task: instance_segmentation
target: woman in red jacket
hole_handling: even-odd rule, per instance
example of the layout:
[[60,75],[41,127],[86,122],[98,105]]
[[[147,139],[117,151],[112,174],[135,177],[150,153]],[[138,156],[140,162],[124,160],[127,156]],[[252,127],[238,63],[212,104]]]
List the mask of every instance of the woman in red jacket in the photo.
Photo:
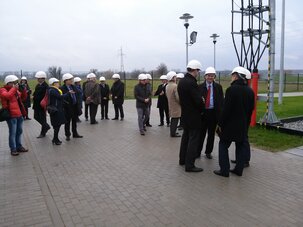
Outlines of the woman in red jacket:
[[9,145],[11,152],[11,156],[17,156],[21,152],[27,152],[28,150],[23,147],[21,141],[23,118],[26,113],[24,107],[22,103],[27,97],[27,92],[25,88],[22,92],[18,91],[19,87],[18,82],[18,78],[14,75],[9,75],[5,77],[5,84],[0,90],[0,96],[3,108],[9,109],[10,114],[10,118],[7,122],[9,130]]

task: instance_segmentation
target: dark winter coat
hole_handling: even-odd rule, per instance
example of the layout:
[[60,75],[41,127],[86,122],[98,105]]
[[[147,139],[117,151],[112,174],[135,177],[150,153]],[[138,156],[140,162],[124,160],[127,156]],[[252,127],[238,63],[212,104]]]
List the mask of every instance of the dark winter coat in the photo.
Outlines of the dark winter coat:
[[32,92],[28,84],[23,84],[25,85],[20,85],[19,90],[21,91],[25,88],[27,92],[27,97],[25,101],[23,101],[24,108],[25,107],[27,108],[31,107],[31,94]]
[[73,85],[70,85],[73,91],[77,93],[75,93],[76,98],[76,102],[77,103],[73,104],[72,94],[70,94],[68,89],[66,85],[64,83],[64,85],[60,87],[60,88],[63,93],[64,94],[69,93],[65,96],[64,97],[63,107],[64,109],[65,115],[67,118],[71,118],[75,116],[78,116],[82,114],[81,105],[82,102],[80,93],[78,89]]
[[70,95],[66,93],[67,94],[61,95],[57,88],[51,87],[49,87],[48,91],[49,97],[49,106],[53,106],[57,108],[58,111],[50,114],[51,124],[54,127],[59,126],[65,123],[65,116],[63,106],[63,100],[65,96]]
[[[104,102],[108,102],[109,99],[110,89],[108,84],[103,84],[102,86],[101,82],[99,85],[100,87],[101,103]],[[107,99],[104,99],[105,98]]]
[[[100,89],[99,84],[96,83],[96,81],[90,80],[85,85],[85,90],[86,104],[92,103],[96,105],[100,104]],[[89,97],[89,101],[88,99]]]
[[[145,85],[139,83],[139,84],[136,85],[134,89],[134,96],[136,100],[136,108],[145,108],[149,107],[150,103],[151,95],[152,95],[150,89]],[[149,102],[147,103],[146,104],[144,100],[146,99],[149,98]]]
[[[168,108],[168,100],[166,94],[166,88],[167,84],[160,84],[157,89],[154,95],[154,96],[158,96],[157,107],[157,108],[161,108],[165,109]],[[164,92],[161,96],[160,93],[163,91]]]
[[41,107],[40,103],[41,101],[44,97],[49,86],[48,85],[45,81],[41,84],[37,83],[39,84],[36,85],[35,90],[33,94],[33,109],[39,111],[43,111],[45,110]]
[[178,88],[178,92],[180,101],[181,109],[181,118],[183,122],[183,125],[185,129],[201,129],[201,113],[202,115],[204,109],[204,105],[205,105],[200,93],[197,82],[196,78],[194,78],[191,74],[187,73],[183,79],[179,81]]
[[[218,121],[220,118],[222,111],[224,99],[223,91],[222,86],[214,81],[213,81],[212,85],[213,87],[213,91],[214,107],[214,111],[216,115],[216,120]],[[199,89],[201,93],[201,95],[206,101],[208,90],[206,81],[203,82],[203,83],[199,85]]]
[[224,103],[222,115],[220,119],[218,124],[221,128],[221,134],[220,138],[224,140],[239,142],[243,141],[247,137],[248,129],[250,122],[252,112],[254,108],[254,93],[251,88],[246,85],[242,79],[239,79],[232,82],[230,87],[226,90]]
[[[124,102],[124,83],[120,80],[116,80],[118,81],[114,82],[111,88],[111,91],[113,104],[118,105],[122,105]],[[116,97],[118,98],[115,98]]]

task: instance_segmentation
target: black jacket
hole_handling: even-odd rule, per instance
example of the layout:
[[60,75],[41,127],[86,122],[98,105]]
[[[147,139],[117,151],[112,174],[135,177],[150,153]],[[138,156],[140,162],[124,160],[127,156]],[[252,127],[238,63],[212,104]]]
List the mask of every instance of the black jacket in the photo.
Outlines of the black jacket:
[[[214,109],[216,116],[216,117],[217,122],[220,118],[222,111],[224,99],[222,86],[214,81],[213,82],[212,84],[213,88],[213,93],[214,105]],[[199,85],[199,89],[201,93],[201,95],[206,101],[208,91],[207,88],[207,84],[205,80],[203,83]]]
[[246,85],[242,79],[239,79],[232,82],[230,87],[226,90],[224,103],[222,115],[220,119],[218,124],[221,128],[221,133],[220,138],[224,140],[239,142],[243,141],[247,137],[248,129],[250,122],[252,112],[254,108],[254,93],[252,89]]
[[[146,108],[150,105],[151,93],[150,88],[149,90],[148,86],[141,84],[137,84],[134,88],[134,96],[136,100],[136,108]],[[147,103],[144,102],[145,98],[146,99],[149,98],[149,102]]]
[[[118,81],[114,82],[111,88],[111,91],[113,104],[118,105],[122,105],[124,101],[124,83],[120,80],[116,80]],[[114,97],[118,96],[117,97],[117,98]]]
[[38,83],[35,88],[35,90],[33,94],[33,109],[36,110],[40,111],[44,111],[45,110],[41,107],[40,103],[41,101],[44,97],[49,86],[48,85],[45,81],[41,84]]
[[[75,104],[73,103],[72,94],[68,94],[64,96],[63,109],[64,107],[65,116],[69,118],[71,118],[75,116],[78,116],[82,114],[81,105],[82,103],[80,91],[73,85],[70,85],[72,89],[75,93],[76,98],[76,102]],[[69,91],[66,85],[65,84],[59,88],[62,90],[63,94],[69,93]]]
[[198,86],[197,81],[191,74],[187,73],[183,79],[179,81],[178,88],[178,92],[180,101],[181,109],[181,118],[183,122],[183,125],[185,129],[201,129],[201,115],[204,109],[204,105],[205,105],[200,93]]
[[[167,82],[165,85],[161,84],[158,87],[154,95],[154,96],[158,96],[157,107],[158,108],[168,108],[168,100],[166,94],[166,90]],[[162,95],[159,94],[163,91],[165,93]]]
[[56,107],[58,111],[54,113],[50,114],[51,124],[53,127],[59,126],[65,123],[65,118],[63,106],[63,102],[64,96],[70,95],[66,93],[67,94],[61,95],[60,93],[57,89],[53,87],[49,87],[48,91],[49,93],[49,106],[54,106]]
[[[100,82],[99,86],[100,86],[101,102],[101,103],[103,102],[107,102],[109,99],[110,89],[108,84],[104,84],[104,87]],[[107,99],[104,99],[105,98]]]

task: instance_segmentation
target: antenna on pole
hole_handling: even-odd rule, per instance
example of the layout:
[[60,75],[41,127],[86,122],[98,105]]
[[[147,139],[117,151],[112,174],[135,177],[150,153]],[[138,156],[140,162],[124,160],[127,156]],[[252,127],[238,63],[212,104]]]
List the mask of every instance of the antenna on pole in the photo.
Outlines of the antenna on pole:
[[121,60],[120,63],[120,72],[124,72],[124,65],[123,56],[126,54],[123,53],[122,46],[121,47],[119,51],[120,59]]

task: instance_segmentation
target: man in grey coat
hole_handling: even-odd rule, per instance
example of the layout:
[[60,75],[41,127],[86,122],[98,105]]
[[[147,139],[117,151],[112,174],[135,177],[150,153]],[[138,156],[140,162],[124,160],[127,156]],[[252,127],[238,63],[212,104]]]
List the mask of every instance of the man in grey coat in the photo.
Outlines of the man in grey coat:
[[85,96],[86,98],[85,103],[89,105],[90,121],[91,124],[97,124],[96,117],[98,106],[100,102],[100,89],[99,85],[96,81],[96,75],[93,73],[91,73],[87,75],[88,81],[85,86]]

